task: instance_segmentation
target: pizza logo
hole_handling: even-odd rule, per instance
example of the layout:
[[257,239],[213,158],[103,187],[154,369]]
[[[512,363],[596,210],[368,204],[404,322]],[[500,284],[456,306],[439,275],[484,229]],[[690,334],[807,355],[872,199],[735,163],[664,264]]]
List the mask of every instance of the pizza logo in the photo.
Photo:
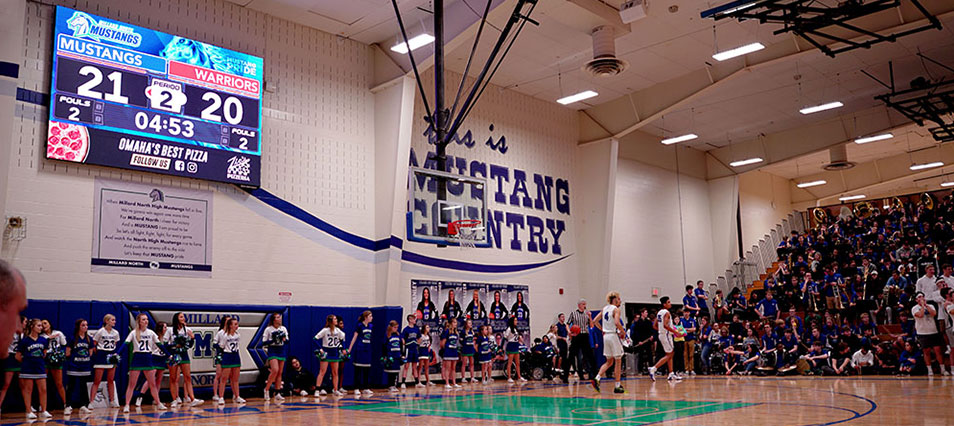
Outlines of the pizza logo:
[[226,174],[227,178],[233,180],[250,181],[249,175],[250,175],[251,160],[247,157],[243,156],[237,156],[229,159],[228,161],[229,165]]
[[89,136],[85,126],[60,122],[50,122],[48,134],[47,154],[47,158],[81,163],[85,162],[89,152]]

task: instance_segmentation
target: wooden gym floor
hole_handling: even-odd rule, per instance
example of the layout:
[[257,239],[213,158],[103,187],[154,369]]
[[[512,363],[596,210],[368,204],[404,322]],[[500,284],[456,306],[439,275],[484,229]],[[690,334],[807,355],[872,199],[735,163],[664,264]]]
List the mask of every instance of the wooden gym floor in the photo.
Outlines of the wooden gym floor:
[[[487,387],[469,384],[459,391],[446,391],[440,386],[417,390],[412,387],[397,395],[380,392],[369,398],[288,397],[283,404],[266,404],[259,397],[240,407],[231,403],[219,409],[208,402],[197,408],[158,412],[148,406],[124,416],[119,409],[98,409],[90,416],[73,415],[67,420],[58,410],[47,424],[84,425],[155,424],[167,426],[262,425],[335,425],[362,426],[407,425],[412,426],[477,425],[533,423],[563,425],[639,425],[661,423],[680,425],[831,425],[841,424],[954,425],[954,379],[898,378],[882,376],[867,378],[806,378],[699,377],[674,384],[663,380],[653,383],[644,377],[624,380],[625,394],[612,394],[612,382],[603,380],[603,393],[598,394],[586,383],[561,384],[534,382],[522,385],[508,385],[499,381]],[[23,413],[3,413],[0,425],[27,424]]]

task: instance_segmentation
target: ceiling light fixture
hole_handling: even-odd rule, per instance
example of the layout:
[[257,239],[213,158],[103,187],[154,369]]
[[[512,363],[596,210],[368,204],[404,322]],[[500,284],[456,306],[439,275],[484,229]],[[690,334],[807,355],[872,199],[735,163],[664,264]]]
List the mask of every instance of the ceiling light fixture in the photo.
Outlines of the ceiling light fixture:
[[756,158],[751,158],[743,160],[732,162],[729,165],[733,167],[738,167],[752,164],[759,163],[763,161],[763,159],[758,157],[754,157]]
[[851,196],[840,197],[838,201],[850,201],[860,199],[862,199],[866,197],[866,195],[853,195]]
[[719,61],[723,61],[757,51],[764,49],[766,47],[762,44],[756,42],[725,51],[717,53],[712,56],[715,59]]
[[587,99],[598,96],[597,92],[590,90],[582,92],[562,98],[557,100],[557,102],[563,105],[567,105],[570,104]]
[[665,145],[669,145],[699,138],[696,134],[691,133],[686,135],[665,139],[660,142]]
[[809,107],[804,108],[799,111],[802,114],[806,115],[827,110],[838,108],[844,106],[843,103],[837,101],[820,105]]
[[[433,43],[435,40],[434,36],[424,33],[411,38],[407,43],[401,41],[390,48],[392,51],[403,54],[406,54],[410,51],[412,51],[429,44]],[[410,46],[410,49],[407,47]]]
[[827,180],[817,180],[815,181],[805,182],[797,184],[798,189],[799,188],[805,188],[822,185],[827,184]]
[[933,162],[929,163],[919,164],[914,164],[910,166],[910,170],[914,171],[921,170],[943,166],[945,164],[942,162]]
[[860,138],[853,140],[857,144],[862,144],[874,142],[889,139],[894,137],[892,133],[883,134],[865,137]]

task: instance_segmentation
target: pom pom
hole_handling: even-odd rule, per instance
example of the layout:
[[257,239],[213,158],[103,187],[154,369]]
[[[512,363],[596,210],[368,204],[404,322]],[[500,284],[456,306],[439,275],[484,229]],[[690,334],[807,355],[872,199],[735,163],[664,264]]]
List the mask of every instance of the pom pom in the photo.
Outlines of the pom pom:
[[288,337],[286,332],[280,330],[272,332],[271,337],[271,344],[278,346],[282,345],[286,342]]
[[316,349],[315,351],[315,355],[320,361],[324,361],[327,357],[327,353],[322,349]]
[[47,353],[46,358],[47,363],[51,366],[61,366],[65,360],[66,356],[64,352],[58,350],[54,350]]
[[121,356],[117,353],[113,353],[106,356],[106,362],[117,367],[120,364],[121,360]]

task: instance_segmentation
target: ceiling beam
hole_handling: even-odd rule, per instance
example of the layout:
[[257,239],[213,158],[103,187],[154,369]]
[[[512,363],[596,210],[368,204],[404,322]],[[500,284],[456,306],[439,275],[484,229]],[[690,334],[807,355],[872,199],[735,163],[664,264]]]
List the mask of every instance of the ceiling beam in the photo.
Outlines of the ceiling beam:
[[[609,136],[596,139],[586,139],[584,134],[580,134],[580,145],[610,138],[619,139],[631,132],[638,130],[669,112],[679,108],[709,91],[731,80],[745,75],[749,72],[775,63],[792,60],[818,50],[801,38],[793,38],[794,42],[784,41],[770,45],[764,49],[737,59],[721,62],[707,62],[707,68],[695,70],[683,75],[587,109],[588,114],[612,132]],[[869,26],[868,31],[901,31],[924,24],[927,20],[908,21],[906,16],[902,16],[899,8],[899,15],[883,17],[880,21]],[[954,2],[947,0],[925,0],[928,9],[940,19],[944,20],[954,17]],[[905,23],[897,25],[903,19]]]
[[601,18],[616,29],[616,37],[622,36],[631,32],[631,28],[630,24],[623,23],[620,14],[618,10],[601,1],[595,0],[566,0],[588,11]]

